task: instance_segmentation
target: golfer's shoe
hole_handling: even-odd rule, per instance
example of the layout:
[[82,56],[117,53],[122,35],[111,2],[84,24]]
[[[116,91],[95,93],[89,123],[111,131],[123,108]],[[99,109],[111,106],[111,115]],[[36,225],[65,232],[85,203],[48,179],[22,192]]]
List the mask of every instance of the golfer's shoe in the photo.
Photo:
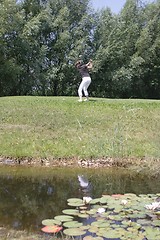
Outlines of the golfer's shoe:
[[78,102],[82,102],[82,99],[79,99]]

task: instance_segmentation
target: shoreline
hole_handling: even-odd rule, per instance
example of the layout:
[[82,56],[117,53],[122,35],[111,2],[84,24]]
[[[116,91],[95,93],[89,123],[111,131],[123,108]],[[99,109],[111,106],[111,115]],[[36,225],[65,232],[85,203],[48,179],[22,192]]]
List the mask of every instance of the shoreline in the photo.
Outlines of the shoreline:
[[68,158],[48,159],[24,157],[22,158],[2,157],[1,155],[0,160],[0,165],[22,166],[43,167],[67,167],[94,168],[96,169],[101,168],[108,168],[115,167],[122,168],[135,171],[138,172],[145,172],[151,175],[152,176],[156,177],[160,175],[160,160],[159,158],[155,159],[156,158],[138,158],[134,157],[130,158],[107,157],[91,159],[77,158]]

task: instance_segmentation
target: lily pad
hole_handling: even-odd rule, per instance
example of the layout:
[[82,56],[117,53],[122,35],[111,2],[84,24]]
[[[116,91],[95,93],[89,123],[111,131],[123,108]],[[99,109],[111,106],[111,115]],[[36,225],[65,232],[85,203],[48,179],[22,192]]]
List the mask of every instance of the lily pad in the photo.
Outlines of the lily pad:
[[41,229],[41,230],[46,233],[56,233],[62,230],[62,227],[54,226],[46,226]]
[[[91,225],[92,226],[97,227],[101,227],[102,225],[103,223],[104,225],[104,220],[103,222],[101,221],[94,221],[96,222],[92,222]],[[105,224],[105,226],[106,226],[106,225]]]
[[100,199],[100,203],[103,204],[107,204],[108,200],[107,198],[103,197]]
[[138,224],[146,226],[151,225],[151,221],[146,219],[138,219],[137,222]]
[[90,204],[95,204],[100,203],[101,198],[95,198],[97,199],[92,199],[90,202]]
[[154,226],[160,227],[160,220],[154,220],[152,223],[153,227]]
[[101,237],[94,237],[94,240],[103,240],[103,238]]
[[63,226],[69,228],[78,228],[84,225],[82,224],[84,223],[81,223],[77,221],[70,221],[72,222],[67,222],[63,223]]
[[61,221],[60,220],[50,219],[46,219],[42,221],[42,224],[46,226],[60,225],[61,225]]
[[94,215],[97,211],[96,209],[91,209],[85,212],[90,215]]
[[97,233],[98,231],[98,227],[96,226],[92,226],[87,230],[91,233]]
[[160,239],[159,237],[160,235],[160,230],[159,229],[148,226],[148,227],[145,228],[145,237],[150,240],[150,239],[153,240],[151,239],[156,239],[156,240]]
[[84,203],[76,202],[69,202],[68,205],[69,206],[78,207],[86,205]]
[[86,234],[86,231],[82,230],[79,228],[68,228],[70,229],[66,229],[62,232],[66,235],[69,236],[81,236]]
[[103,238],[101,237],[96,237],[90,236],[86,236],[82,239],[85,240],[103,240]]
[[53,218],[56,220],[58,220],[62,222],[70,221],[74,218],[72,216],[60,215],[56,216]]
[[75,216],[79,214],[79,211],[75,209],[66,209],[62,211],[64,214],[71,215]]
[[78,217],[83,218],[89,218],[89,215],[84,213],[80,213],[79,215],[78,213]]
[[82,230],[88,230],[90,227],[90,225],[84,225],[79,228]]
[[94,237],[92,236],[86,236],[82,239],[85,240],[94,240]]
[[77,202],[82,203],[84,201],[82,199],[76,198],[70,198],[66,201],[69,202],[75,202],[73,203]]
[[111,239],[109,238],[113,239],[112,238],[114,239],[115,238],[121,238],[122,234],[121,234],[117,231],[113,230],[109,230],[103,233],[103,237]]

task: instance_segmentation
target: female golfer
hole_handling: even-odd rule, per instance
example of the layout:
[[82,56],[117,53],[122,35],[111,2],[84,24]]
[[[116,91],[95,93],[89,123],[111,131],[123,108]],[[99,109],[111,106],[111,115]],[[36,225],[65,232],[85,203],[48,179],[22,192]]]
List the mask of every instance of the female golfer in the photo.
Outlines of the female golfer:
[[75,65],[76,65],[76,67],[80,73],[82,78],[82,81],[78,89],[79,100],[77,101],[82,102],[83,92],[84,92],[85,97],[86,97],[84,101],[88,101],[89,99],[88,91],[87,90],[91,82],[91,78],[89,72],[90,69],[92,69],[92,61],[91,58],[87,64],[82,64],[82,61],[80,60],[77,61]]

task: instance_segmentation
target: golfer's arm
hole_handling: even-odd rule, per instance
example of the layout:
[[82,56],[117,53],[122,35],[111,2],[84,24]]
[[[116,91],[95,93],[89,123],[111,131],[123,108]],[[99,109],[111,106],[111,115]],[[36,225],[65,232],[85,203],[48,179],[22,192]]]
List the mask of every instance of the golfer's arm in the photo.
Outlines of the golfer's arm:
[[88,69],[91,69],[93,65],[92,62],[92,60],[90,60],[86,65]]

